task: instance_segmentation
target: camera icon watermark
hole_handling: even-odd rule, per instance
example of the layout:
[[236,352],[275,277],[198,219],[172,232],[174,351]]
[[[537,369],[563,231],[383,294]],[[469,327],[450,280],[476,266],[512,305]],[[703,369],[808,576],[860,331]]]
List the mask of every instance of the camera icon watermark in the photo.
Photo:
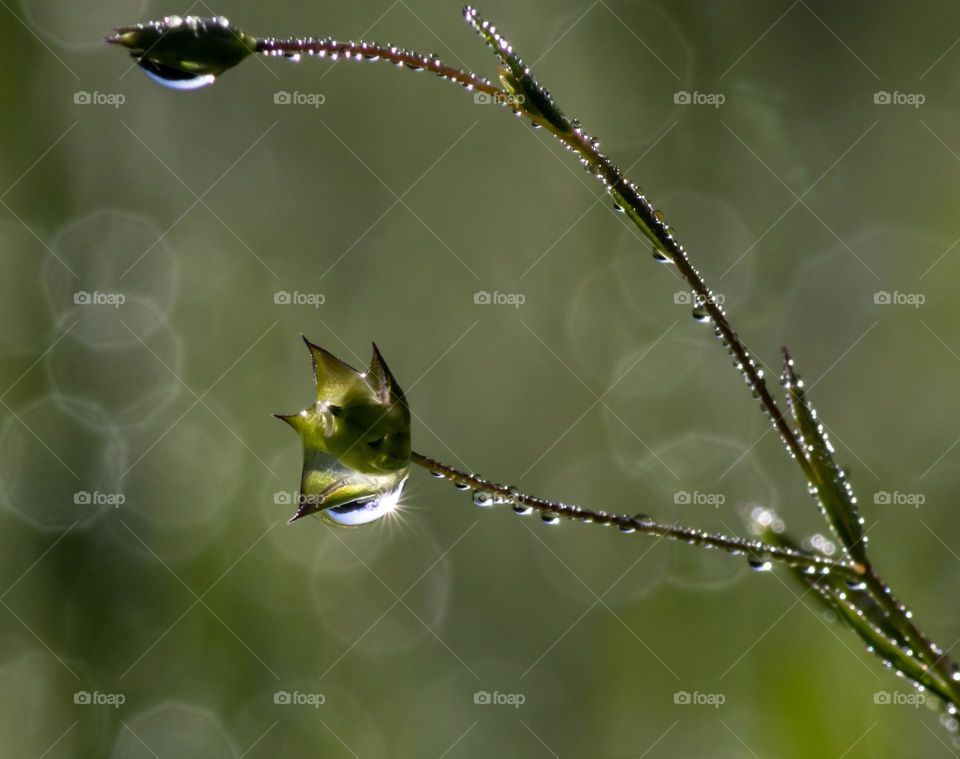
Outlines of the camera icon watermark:
[[679,105],[702,105],[711,106],[717,109],[725,103],[726,98],[723,93],[707,93],[696,91],[691,92],[682,90],[676,91],[673,95],[673,103]]
[[897,91],[890,92],[881,90],[874,93],[873,100],[874,104],[879,105],[904,105],[918,108],[924,104],[926,100],[925,95],[921,93],[904,93]]
[[274,105],[283,105],[308,106],[318,108],[326,102],[325,94],[319,93],[307,93],[296,91],[291,92],[282,90],[274,93],[273,98]]
[[278,291],[273,294],[273,302],[277,305],[303,305],[318,308],[325,303],[325,295],[322,293],[302,293],[298,291]]
[[118,308],[126,302],[126,298],[124,294],[120,293],[78,291],[73,294],[73,301],[75,305],[81,305],[85,306],[92,305],[96,306],[103,305],[111,306]]
[[319,693],[305,693],[298,691],[289,692],[281,689],[273,694],[273,701],[275,705],[308,706],[317,709],[326,702],[325,694]]
[[706,505],[718,508],[725,503],[726,499],[725,494],[715,492],[711,493],[698,491],[682,491],[675,491],[673,499],[675,505]]
[[125,503],[125,495],[122,493],[103,493],[99,491],[76,491],[73,496],[73,501],[75,505],[93,506],[111,506],[118,508]]
[[718,709],[726,702],[726,696],[722,693],[704,693],[697,691],[692,692],[684,691],[678,691],[673,694],[673,702],[677,705],[702,705],[711,706]]
[[713,293],[706,299],[688,290],[682,290],[673,293],[673,301],[675,305],[692,306],[701,306],[708,302],[713,303],[719,306],[723,306],[726,301],[725,295],[721,293]]
[[125,103],[126,99],[125,95],[121,93],[102,93],[98,91],[92,92],[81,90],[74,93],[73,98],[74,104],[85,106],[90,105],[105,106],[109,106],[117,109]]
[[322,505],[323,501],[323,496],[319,494],[305,494],[297,492],[285,491],[276,491],[273,496],[274,504],[286,506]]
[[485,92],[479,91],[474,93],[474,103],[480,105],[487,105],[494,104],[507,106],[518,110],[525,102],[525,96],[522,94],[497,93],[492,95]]
[[912,506],[917,509],[926,502],[926,496],[922,493],[906,493],[898,491],[878,491],[874,493],[874,503],[878,505],[903,505]]
[[481,689],[473,694],[473,702],[477,705],[508,705],[518,709],[526,702],[526,698],[525,694],[519,693],[502,693],[498,691],[489,692]]
[[485,291],[478,291],[473,294],[473,302],[477,305],[506,305],[518,308],[526,303],[526,298],[524,294],[520,293],[502,293],[498,291],[491,292]]
[[900,705],[911,706],[917,709],[921,705],[926,703],[926,694],[919,692],[906,693],[898,691],[890,692],[881,690],[874,693],[873,700],[874,704],[881,705]]
[[926,303],[926,298],[924,294],[920,293],[902,293],[898,291],[889,292],[887,291],[876,291],[873,296],[873,301],[875,305],[904,305],[918,308]]
[[73,694],[73,701],[75,705],[108,706],[118,708],[126,702],[126,696],[122,693],[102,693],[98,691],[91,692],[85,691],[78,691]]

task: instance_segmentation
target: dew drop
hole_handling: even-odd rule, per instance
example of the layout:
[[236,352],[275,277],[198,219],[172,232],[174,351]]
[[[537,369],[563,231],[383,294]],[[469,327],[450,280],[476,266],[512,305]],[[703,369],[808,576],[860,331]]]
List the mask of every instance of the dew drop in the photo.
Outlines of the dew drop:
[[704,305],[697,305],[692,308],[691,314],[695,321],[702,323],[706,323],[710,322],[711,318]]
[[472,487],[468,484],[463,482],[454,482],[454,486],[457,490],[464,491],[468,490]]
[[772,562],[768,559],[757,556],[750,556],[748,559],[748,564],[750,568],[756,571],[770,571],[772,568]]
[[430,473],[434,478],[443,479],[445,479],[445,474],[441,471],[436,470],[432,470]]
[[556,525],[559,521],[559,516],[554,513],[545,511],[541,513],[541,518],[544,523],[550,525]]
[[473,503],[479,507],[491,507],[494,503],[494,498],[490,492],[479,490],[475,490],[473,493]]
[[513,507],[513,512],[520,516],[527,516],[533,512],[533,508],[525,504],[515,504]]
[[151,80],[161,85],[172,89],[181,91],[198,89],[213,84],[216,78],[214,74],[199,74],[188,72],[176,67],[158,63],[142,57],[136,63]]

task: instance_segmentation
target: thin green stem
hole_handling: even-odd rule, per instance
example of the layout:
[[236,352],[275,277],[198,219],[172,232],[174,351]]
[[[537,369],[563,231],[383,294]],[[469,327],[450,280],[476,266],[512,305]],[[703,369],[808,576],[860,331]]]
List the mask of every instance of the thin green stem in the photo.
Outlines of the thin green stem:
[[744,555],[761,563],[767,560],[782,562],[792,567],[809,570],[817,574],[840,573],[856,582],[862,581],[863,566],[852,562],[835,560],[825,555],[796,548],[775,545],[762,541],[708,532],[695,528],[659,522],[644,514],[626,515],[591,509],[580,505],[558,502],[527,494],[512,486],[494,482],[475,474],[468,473],[420,453],[412,452],[413,463],[460,486],[499,501],[546,514],[606,526],[615,526],[626,532],[636,532],[658,537],[665,537],[704,547],[720,549],[735,555]]

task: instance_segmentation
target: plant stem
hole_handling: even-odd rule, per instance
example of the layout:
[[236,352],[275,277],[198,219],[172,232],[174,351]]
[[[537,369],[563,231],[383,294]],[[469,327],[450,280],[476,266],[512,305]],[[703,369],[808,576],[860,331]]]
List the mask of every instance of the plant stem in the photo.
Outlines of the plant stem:
[[[727,319],[723,308],[717,303],[713,292],[689,260],[684,248],[677,239],[673,230],[639,190],[598,147],[599,143],[584,132],[575,121],[569,129],[563,129],[547,115],[529,108],[512,93],[471,72],[463,71],[447,65],[434,56],[369,42],[339,41],[328,38],[302,38],[286,39],[262,38],[257,40],[256,51],[266,55],[291,57],[300,55],[373,61],[378,60],[420,71],[428,71],[442,78],[459,84],[470,91],[484,92],[499,104],[511,107],[516,115],[524,115],[536,126],[545,128],[579,156],[587,169],[600,180],[619,207],[623,208],[668,262],[674,264],[726,345],[791,455],[798,463],[808,481],[812,479],[813,473],[805,457],[802,445],[767,387],[764,375]],[[477,27],[476,14],[467,17]],[[503,39],[494,33],[493,39]]]
[[489,481],[475,474],[470,474],[418,452],[412,452],[412,462],[432,473],[440,475],[454,483],[497,497],[501,500],[544,513],[606,526],[616,526],[626,532],[636,532],[683,541],[693,545],[720,549],[736,555],[744,555],[761,560],[769,559],[781,561],[790,566],[824,574],[835,572],[842,573],[857,582],[862,582],[865,569],[862,565],[842,560],[835,560],[825,555],[796,548],[774,545],[763,541],[707,532],[696,528],[658,522],[644,514],[628,515],[599,511],[573,504],[557,502],[524,493],[512,486]]

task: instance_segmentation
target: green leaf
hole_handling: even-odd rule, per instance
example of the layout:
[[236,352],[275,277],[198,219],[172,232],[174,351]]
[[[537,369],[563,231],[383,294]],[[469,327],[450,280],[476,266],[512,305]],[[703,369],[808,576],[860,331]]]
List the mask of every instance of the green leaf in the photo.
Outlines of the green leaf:
[[312,358],[317,395],[315,404],[296,414],[276,415],[300,433],[304,454],[298,509],[291,521],[322,511],[329,522],[344,525],[362,524],[379,518],[395,508],[409,471],[411,455],[410,413],[403,393],[375,345],[369,370],[361,373],[332,354],[304,339]]
[[850,557],[861,563],[866,563],[866,538],[863,528],[864,521],[859,514],[854,494],[843,469],[837,465],[834,459],[834,450],[823,425],[818,419],[817,414],[806,398],[802,379],[794,372],[792,357],[784,350],[785,361],[782,379],[787,392],[787,401],[798,430],[806,458],[810,465],[812,477],[808,487],[836,536]]
[[515,99],[518,110],[544,117],[560,132],[570,132],[573,128],[572,123],[556,104],[549,92],[539,84],[529,69],[514,52],[512,47],[489,22],[483,19],[473,7],[467,6],[464,10],[464,18],[494,51],[503,63],[499,71],[501,82]]

